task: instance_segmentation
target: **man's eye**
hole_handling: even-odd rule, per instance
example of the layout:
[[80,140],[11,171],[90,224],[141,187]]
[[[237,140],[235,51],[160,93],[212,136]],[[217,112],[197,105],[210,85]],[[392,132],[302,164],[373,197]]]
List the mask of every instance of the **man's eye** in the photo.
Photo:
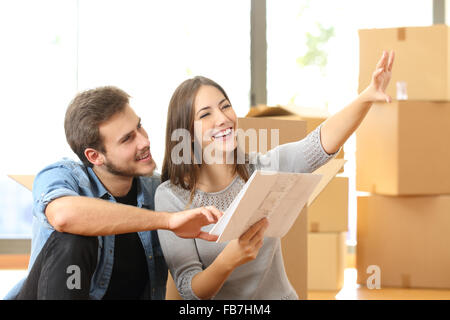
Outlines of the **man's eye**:
[[138,129],[142,128],[142,123],[139,123],[137,127]]
[[130,140],[131,136],[130,137],[129,135],[125,137],[122,141],[122,142],[126,142]]
[[201,114],[200,119],[201,119],[209,115],[211,113],[206,113],[202,115]]

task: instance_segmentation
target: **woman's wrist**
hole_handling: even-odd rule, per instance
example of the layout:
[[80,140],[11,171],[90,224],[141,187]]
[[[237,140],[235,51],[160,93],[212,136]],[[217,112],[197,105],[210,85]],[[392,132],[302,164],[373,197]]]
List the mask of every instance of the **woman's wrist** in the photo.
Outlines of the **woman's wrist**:
[[227,256],[226,247],[217,257],[213,263],[216,264],[216,267],[221,269],[222,272],[226,273],[230,273],[237,267],[235,262],[234,262],[232,258]]
[[374,96],[372,92],[373,91],[371,87],[370,86],[365,89],[358,95],[357,100],[359,100],[360,103],[365,104],[368,106],[371,106],[374,101]]

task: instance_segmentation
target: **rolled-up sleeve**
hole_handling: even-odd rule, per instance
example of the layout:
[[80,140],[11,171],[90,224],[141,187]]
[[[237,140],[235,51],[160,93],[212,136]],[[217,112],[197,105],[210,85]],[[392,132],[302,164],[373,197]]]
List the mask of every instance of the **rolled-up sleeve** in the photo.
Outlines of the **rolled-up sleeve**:
[[250,161],[255,164],[258,169],[286,172],[308,173],[312,172],[326,163],[331,159],[335,157],[340,150],[332,154],[328,154],[324,149],[321,142],[320,133],[322,125],[320,125],[303,139],[296,142],[289,143],[280,145],[263,155],[258,153],[252,154],[250,157]]
[[[192,289],[192,279],[195,275],[203,270],[203,266],[198,255],[195,240],[191,239],[184,239],[177,236],[172,232],[167,230],[158,230],[158,234],[163,254],[177,288],[182,298],[188,300],[199,300]],[[180,200],[174,196],[170,189],[165,186],[160,186],[155,193],[155,211],[174,212],[182,211],[184,208]]]
[[79,196],[78,189],[78,185],[75,178],[71,173],[71,170],[62,166],[49,166],[38,173],[33,184],[33,202],[34,200],[33,214],[37,220],[47,225],[49,228],[54,229],[50,224],[45,213],[45,209],[50,202],[58,198],[66,196]]

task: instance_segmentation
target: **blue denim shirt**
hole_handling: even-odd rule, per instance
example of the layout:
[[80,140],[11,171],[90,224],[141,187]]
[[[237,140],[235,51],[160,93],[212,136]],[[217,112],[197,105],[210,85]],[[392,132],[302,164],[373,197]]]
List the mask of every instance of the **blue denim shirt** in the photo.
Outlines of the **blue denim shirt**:
[[[92,169],[87,167],[80,163],[67,159],[63,160],[48,166],[38,173],[33,183],[33,216],[31,253],[28,271],[30,271],[33,264],[47,240],[55,229],[50,225],[44,212],[48,203],[57,198],[64,196],[84,196],[103,199],[111,202],[115,202],[114,198],[105,188]],[[145,299],[160,300],[165,298],[167,275],[168,271],[160,245],[156,229],[152,231],[138,232],[139,238],[141,239],[146,256],[149,274],[149,283],[142,298]],[[90,294],[90,299],[102,299],[108,287],[112,274],[114,259],[114,244],[115,236],[99,236],[98,260],[97,267],[91,281]],[[138,177],[137,206],[143,208],[154,210],[154,195],[157,187],[160,183],[160,176],[155,174],[151,177]],[[25,281],[23,278],[3,299],[14,299]]]

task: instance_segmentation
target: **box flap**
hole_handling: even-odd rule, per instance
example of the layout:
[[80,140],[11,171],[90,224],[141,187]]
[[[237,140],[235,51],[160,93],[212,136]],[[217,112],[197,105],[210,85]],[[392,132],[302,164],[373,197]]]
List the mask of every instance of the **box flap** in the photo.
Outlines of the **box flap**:
[[312,204],[317,197],[330,182],[342,168],[346,161],[345,159],[333,159],[313,172],[313,174],[321,174],[322,178],[309,198],[307,204],[308,208]]
[[314,108],[310,108],[302,107],[294,105],[283,105],[285,106],[278,105],[274,106],[258,105],[258,106],[250,108],[250,110],[245,117],[265,117],[278,116],[297,115],[301,117],[310,118],[328,118],[330,115],[328,111],[324,109]]
[[7,175],[11,178],[26,188],[31,191],[32,189],[35,176],[36,175]]
[[267,117],[271,116],[288,115],[292,115],[292,112],[280,106],[271,107],[263,105],[258,105],[258,106],[250,108],[249,112],[247,113],[246,117]]

